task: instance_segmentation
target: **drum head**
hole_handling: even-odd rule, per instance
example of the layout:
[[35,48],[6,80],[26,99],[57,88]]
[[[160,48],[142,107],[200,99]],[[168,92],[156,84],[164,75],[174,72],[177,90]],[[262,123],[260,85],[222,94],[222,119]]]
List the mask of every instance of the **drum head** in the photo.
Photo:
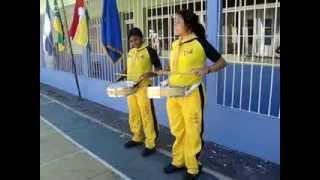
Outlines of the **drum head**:
[[134,86],[136,82],[132,81],[119,81],[121,82],[116,82],[109,85],[108,88],[109,89],[117,89],[121,88],[119,89],[125,88],[129,88]]
[[136,92],[137,88],[133,86],[137,83],[133,81],[121,81],[119,82],[113,83],[108,86],[106,92],[107,93],[109,97],[122,97],[127,96]]

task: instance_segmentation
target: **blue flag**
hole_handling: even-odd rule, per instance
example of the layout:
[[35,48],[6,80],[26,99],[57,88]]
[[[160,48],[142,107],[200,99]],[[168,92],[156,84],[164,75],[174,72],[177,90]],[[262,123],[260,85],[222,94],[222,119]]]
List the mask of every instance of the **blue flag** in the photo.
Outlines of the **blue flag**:
[[102,35],[102,42],[107,51],[108,54],[114,63],[118,61],[120,58],[123,52],[122,47],[121,32],[119,16],[117,7],[116,0],[104,0],[102,18],[102,26],[101,31]]

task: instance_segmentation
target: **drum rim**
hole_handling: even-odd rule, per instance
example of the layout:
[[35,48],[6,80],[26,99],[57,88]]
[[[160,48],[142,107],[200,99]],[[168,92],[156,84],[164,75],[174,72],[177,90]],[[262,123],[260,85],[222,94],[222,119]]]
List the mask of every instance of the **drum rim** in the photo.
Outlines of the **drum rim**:
[[173,86],[175,87],[171,86],[149,86],[148,88],[152,89],[157,88],[163,88],[176,89],[182,89],[186,90],[187,88],[188,87],[183,87]]
[[[134,84],[137,82],[133,81],[120,81],[118,82],[112,83],[107,87],[107,91],[116,91],[123,90],[132,89],[130,88],[135,89]],[[132,82],[133,85],[130,87],[109,87],[113,84],[116,84],[121,82]]]

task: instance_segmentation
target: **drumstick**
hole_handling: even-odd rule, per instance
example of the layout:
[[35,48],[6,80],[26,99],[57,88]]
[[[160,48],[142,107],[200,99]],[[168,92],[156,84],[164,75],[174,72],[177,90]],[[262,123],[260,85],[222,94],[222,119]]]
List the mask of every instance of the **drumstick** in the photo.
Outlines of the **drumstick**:
[[116,74],[116,75],[121,76],[129,76],[127,74],[117,73]]
[[[151,72],[159,75],[196,75],[193,73],[187,73],[173,72],[160,72],[162,73],[156,72]],[[116,74],[116,75],[123,76],[129,76],[127,74],[117,73]]]
[[[117,73],[116,74],[116,75],[121,76],[129,76],[127,74]],[[152,73],[158,74],[160,73],[154,72],[153,72],[152,71],[148,73]],[[134,74],[133,73],[133,75],[134,75]]]
[[161,75],[163,74],[164,75],[196,75],[193,73],[189,73],[175,72],[164,72],[158,73],[160,72],[154,72]]

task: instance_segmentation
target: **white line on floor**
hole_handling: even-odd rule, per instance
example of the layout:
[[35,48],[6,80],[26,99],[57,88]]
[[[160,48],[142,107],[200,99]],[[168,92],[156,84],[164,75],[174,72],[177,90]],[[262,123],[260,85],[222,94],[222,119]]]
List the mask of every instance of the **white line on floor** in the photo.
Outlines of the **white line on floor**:
[[105,161],[80,144],[78,143],[66,134],[61,130],[55,126],[43,117],[40,114],[40,118],[51,127],[62,135],[71,142],[80,148],[80,149],[88,154],[96,160],[98,161],[117,174],[125,180],[131,180],[131,179],[121,172]]
[[61,102],[50,97],[41,93],[40,94],[40,95],[56,103],[73,112],[83,117],[92,121],[109,129],[115,132],[123,134],[123,132],[106,124],[101,122],[97,119],[87,115],[67,105],[63,103],[61,103]]
[[40,168],[44,167],[58,161],[66,158],[71,157],[75,155],[80,153],[84,153],[84,152],[81,148],[80,150],[70,153],[67,154],[62,156],[48,161],[41,164],[40,163]]
[[40,101],[40,105],[46,105],[54,103],[55,102],[51,101],[49,102],[41,103]]
[[[87,115],[65,104],[51,97],[44,94],[40,93],[40,95],[60,105],[73,112],[98,124],[113,131],[118,133],[123,134],[129,137],[131,137],[133,136],[125,132],[123,132],[104,123],[93,117]],[[232,180],[232,178],[226,176],[218,172],[212,170],[206,167],[203,167],[202,170],[207,173],[219,179],[220,180]],[[168,157],[171,157],[171,153],[169,151],[159,148],[157,148],[157,151],[162,154]]]

